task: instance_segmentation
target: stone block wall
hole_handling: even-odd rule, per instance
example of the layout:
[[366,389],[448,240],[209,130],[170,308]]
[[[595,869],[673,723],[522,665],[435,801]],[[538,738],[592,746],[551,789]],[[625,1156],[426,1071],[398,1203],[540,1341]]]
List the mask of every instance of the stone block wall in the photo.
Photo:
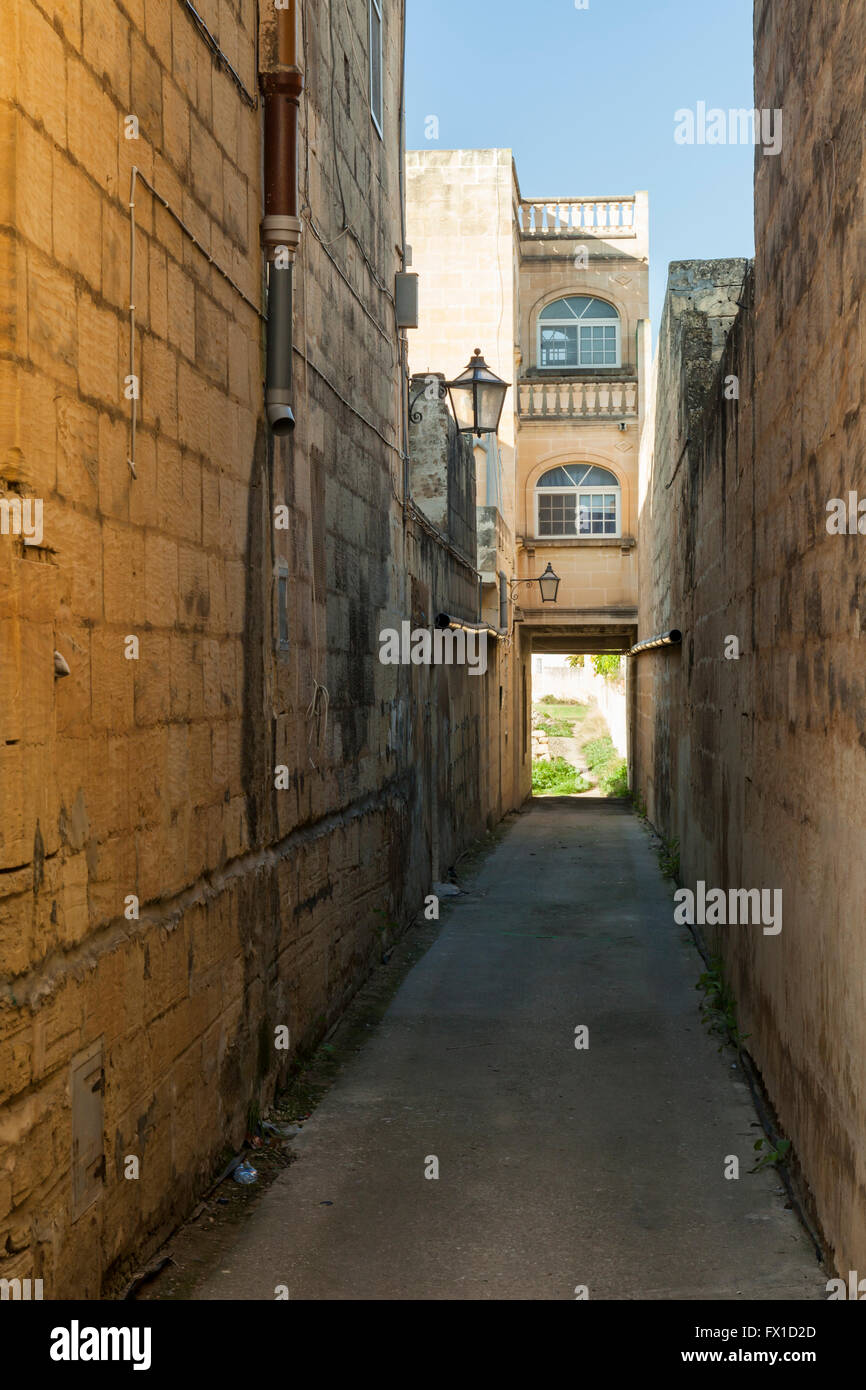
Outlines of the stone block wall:
[[[640,636],[675,625],[684,631],[683,647],[635,659],[636,719],[634,778],[660,831],[678,838],[685,885],[780,888],[783,895],[783,931],[770,937],[758,926],[718,928],[713,934],[737,999],[738,1019],[796,1158],[832,1262],[843,1275],[866,1264],[866,1049],[862,981],[866,964],[858,836],[866,785],[863,756],[866,695],[860,646],[863,536],[828,532],[828,502],[864,493],[864,363],[860,337],[866,264],[861,203],[866,152],[862,122],[863,76],[852,57],[866,44],[866,16],[855,2],[790,8],[775,0],[759,0],[755,14],[757,107],[783,110],[783,149],[777,159],[756,153],[756,263],[741,293],[723,266],[673,267],[659,350],[656,427],[644,446]],[[735,377],[740,398],[726,396]]]
[[[320,1038],[380,955],[382,913],[400,929],[430,890],[436,836],[444,870],[473,833],[512,804],[478,758],[479,729],[496,742],[503,719],[490,678],[468,678],[431,704],[421,673],[379,662],[379,629],[412,613],[414,574],[444,608],[478,586],[435,537],[417,534],[402,492],[403,373],[392,300],[401,242],[399,105],[403,7],[385,7],[383,134],[374,129],[367,90],[367,0],[325,10],[305,5],[300,169],[304,227],[295,276],[295,436],[274,442],[262,419],[264,269],[257,239],[262,206],[257,70],[274,62],[273,6],[233,0],[165,0],[10,0],[0,55],[0,500],[41,500],[44,535],[0,534],[0,1275],[43,1278],[47,1297],[93,1298],[116,1289],[194,1203],[224,1153],[241,1145],[251,1109],[267,1103],[292,1062]],[[129,194],[133,164],[143,173],[135,188],[134,369],[141,381],[132,477],[129,375]],[[278,1026],[289,1026],[290,1049],[275,1050]],[[436,764],[419,730],[433,724]],[[70,670],[56,678],[55,651]]]
[[[259,438],[261,264],[257,250],[259,207],[254,6],[201,5],[204,22],[218,26],[248,99],[208,50],[196,21],[182,4],[12,1],[5,18],[0,90],[3,149],[0,226],[6,300],[0,333],[0,491],[41,501],[44,533],[38,545],[0,535],[3,770],[0,776],[0,1038],[16,1065],[5,1066],[0,1125],[0,1269],[18,1263],[56,1294],[95,1296],[105,1274],[122,1264],[132,1233],[154,1235],[186,1204],[223,1137],[237,1139],[257,1062],[243,1035],[264,991],[242,949],[264,929],[238,867],[253,851],[242,773],[249,477]],[[100,1113],[85,1114],[75,1089],[76,1058],[96,1048]],[[133,459],[127,377],[133,371],[141,383]],[[135,275],[129,279],[132,166],[143,176],[135,181]],[[125,1155],[140,1159],[140,1178],[123,1180]],[[135,303],[134,359],[129,361],[130,301]],[[55,650],[70,674],[55,678]]]

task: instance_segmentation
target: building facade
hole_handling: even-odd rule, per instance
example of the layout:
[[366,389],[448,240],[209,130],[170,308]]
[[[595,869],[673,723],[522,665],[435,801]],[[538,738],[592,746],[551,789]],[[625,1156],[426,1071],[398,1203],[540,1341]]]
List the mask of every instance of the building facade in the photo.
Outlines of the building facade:
[[[489,558],[481,564],[490,615],[499,601],[499,575],[504,574],[517,608],[510,608],[522,654],[625,651],[634,641],[637,619],[638,456],[649,360],[648,281],[648,199],[645,192],[622,197],[527,199],[522,196],[510,150],[434,150],[407,152],[407,234],[421,287],[422,324],[410,343],[412,371],[457,375],[477,345],[493,370],[511,384],[498,437],[476,447],[480,536],[491,538]],[[550,564],[561,580],[556,604],[543,603],[535,579]],[[524,793],[530,791],[531,761],[527,734],[520,750],[519,773]]]

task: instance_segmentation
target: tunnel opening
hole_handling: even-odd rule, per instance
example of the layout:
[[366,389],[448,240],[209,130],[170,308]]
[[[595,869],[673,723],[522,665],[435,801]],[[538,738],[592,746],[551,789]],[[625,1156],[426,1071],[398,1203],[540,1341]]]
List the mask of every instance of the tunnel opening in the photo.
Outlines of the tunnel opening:
[[533,650],[530,666],[532,798],[553,796],[599,798],[628,796],[626,660],[622,650],[594,652],[546,652]]

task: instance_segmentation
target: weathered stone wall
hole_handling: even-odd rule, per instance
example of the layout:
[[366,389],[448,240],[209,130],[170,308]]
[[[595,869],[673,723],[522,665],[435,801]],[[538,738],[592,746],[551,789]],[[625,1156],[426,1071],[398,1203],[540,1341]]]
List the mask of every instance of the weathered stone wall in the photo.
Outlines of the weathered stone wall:
[[[4,490],[42,499],[45,537],[39,547],[1,536],[3,765],[0,788],[2,927],[0,1253],[45,1280],[46,1292],[92,1297],[137,1233],[156,1233],[189,1199],[204,1167],[229,1131],[236,1140],[258,1064],[255,1011],[266,990],[251,964],[269,915],[254,910],[251,836],[242,775],[245,712],[246,552],[251,468],[259,453],[260,328],[254,305],[261,303],[254,10],[224,7],[219,31],[250,97],[246,104],[181,5],[13,2],[5,11],[1,67],[3,286],[0,469]],[[236,283],[230,286],[140,181],[136,183],[135,364],[141,383],[134,480],[129,465],[129,198],[134,164]],[[93,1045],[104,1077],[101,1103],[82,1105],[70,1076],[70,1060]],[[141,1161],[139,1180],[122,1178],[127,1153]],[[69,676],[55,680],[54,649],[68,662]],[[137,139],[124,138],[129,115],[138,119]],[[216,25],[218,6],[204,3],[204,18]],[[137,659],[127,659],[130,635],[140,643]]]
[[[866,1037],[862,982],[866,960],[860,905],[864,875],[858,840],[866,783],[863,755],[866,693],[860,647],[863,537],[827,533],[827,502],[864,491],[862,305],[866,272],[861,205],[864,168],[863,77],[852,56],[865,50],[866,16],[858,3],[796,7],[760,0],[756,6],[756,106],[784,112],[783,151],[777,159],[756,154],[756,271],[741,295],[717,263],[672,268],[671,294],[659,346],[656,432],[644,451],[640,635],[681,626],[684,647],[634,659],[638,714],[634,776],[658,828],[680,840],[683,883],[783,890],[783,928],[778,936],[764,935],[760,926],[717,928],[714,934],[737,998],[739,1023],[793,1147],[836,1267],[844,1273],[866,1265]],[[738,638],[740,659],[725,659],[726,638]],[[714,361],[738,299],[745,304]],[[739,401],[724,398],[731,376],[739,380]]]
[[[430,890],[436,846],[442,870],[503,800],[478,767],[478,728],[500,718],[490,677],[438,676],[439,696],[431,706],[428,671],[380,664],[378,631],[390,622],[460,600],[477,581],[412,515],[402,496],[402,370],[392,302],[401,235],[399,187],[401,7],[385,7],[383,137],[372,126],[366,84],[367,0],[325,11],[306,5],[300,166],[304,229],[295,275],[295,436],[274,443],[263,424],[261,201],[255,5],[199,0],[196,8],[246,89],[241,92],[183,4],[157,0],[11,1],[0,51],[0,304],[0,494],[44,501],[44,539],[0,534],[0,1273],[43,1278],[47,1296],[91,1297],[116,1286],[190,1207],[224,1149],[241,1143],[250,1106],[266,1103],[292,1058],[322,1035],[380,954],[382,917],[402,926]],[[141,381],[134,480],[128,460],[129,190],[133,163],[171,206],[174,218],[140,181],[136,186],[135,361]],[[272,62],[272,7],[263,6],[261,65]],[[280,578],[286,579],[288,641],[279,635]],[[290,1027],[291,1050],[274,1051],[275,1027]],[[138,139],[125,139],[125,116],[138,116]],[[125,1178],[127,1155],[140,1160],[139,1178]],[[54,650],[71,672],[55,680]]]
[[411,381],[410,396],[414,402],[410,432],[409,490],[413,503],[455,547],[475,565],[477,548],[475,455],[468,439],[458,433],[445,398],[438,396],[438,379],[430,378]]
[[[738,311],[749,262],[736,258],[724,261],[684,262],[671,265],[650,392],[649,427],[642,438],[640,491],[643,499],[641,515],[639,640],[679,627],[685,634],[683,654],[670,647],[647,652],[631,660],[638,725],[633,757],[633,774],[656,824],[666,826],[677,774],[679,720],[686,718],[681,708],[680,663],[690,661],[696,634],[684,618],[684,604],[690,615],[696,550],[702,544],[714,555],[720,539],[712,529],[720,519],[715,512],[709,522],[704,514],[712,494],[702,483],[703,415],[728,333]],[[750,412],[751,395],[742,387],[739,402],[725,402],[722,394],[720,410]],[[713,599],[713,576],[705,598],[715,606],[727,600],[720,590]]]
[[[514,248],[512,154],[506,149],[433,150],[407,151],[407,239],[412,248],[413,268],[420,274],[420,328],[410,334],[410,362],[414,373],[441,372],[452,380],[466,365],[478,346],[491,369],[509,383],[514,383],[517,315]],[[513,509],[513,454],[515,443],[515,395],[513,390],[507,395],[498,437],[503,456],[503,513],[508,521]]]
[[[411,820],[431,838],[434,876],[443,876],[467,840],[491,826],[519,802],[512,774],[514,742],[510,716],[522,658],[515,643],[509,644],[488,633],[485,650],[486,672],[472,675],[467,667],[412,668],[412,707],[423,714],[414,735],[422,741],[413,761],[432,768],[428,803],[415,805]],[[499,611],[481,613],[479,572],[489,557],[488,540],[475,525],[490,510],[502,528],[499,511],[475,507],[475,456],[468,439],[459,435],[444,400],[419,398],[410,431],[410,476],[413,507],[438,524],[426,527],[416,513],[408,564],[412,580],[412,627],[432,629],[437,614],[444,612],[468,624],[485,621],[499,627]],[[422,713],[428,709],[438,710],[440,718],[431,721]],[[477,648],[471,649],[474,662],[482,661]],[[507,531],[502,542],[511,542]]]
[[[491,369],[511,384],[515,381],[515,348],[517,339],[516,244],[512,207],[513,189],[512,155],[508,149],[407,151],[407,239],[412,249],[413,268],[419,275],[420,327],[409,334],[409,362],[418,386],[427,374],[437,373],[450,380],[463,370],[478,346]],[[506,810],[525,799],[530,790],[529,737],[522,714],[521,639],[516,633],[506,655],[500,650],[497,677],[488,674],[486,687],[491,701],[488,723],[489,737],[485,755],[491,804]],[[514,530],[516,402],[514,389],[507,393],[496,443],[501,467],[498,521],[488,506],[493,490],[487,477],[486,451],[476,445],[476,502],[480,507],[483,556],[476,562],[486,577],[481,597],[484,620],[499,626],[499,568],[510,578],[516,573]],[[480,524],[468,516],[469,500],[452,495],[449,499],[450,525],[462,511],[467,529]],[[463,616],[477,617],[477,600]]]

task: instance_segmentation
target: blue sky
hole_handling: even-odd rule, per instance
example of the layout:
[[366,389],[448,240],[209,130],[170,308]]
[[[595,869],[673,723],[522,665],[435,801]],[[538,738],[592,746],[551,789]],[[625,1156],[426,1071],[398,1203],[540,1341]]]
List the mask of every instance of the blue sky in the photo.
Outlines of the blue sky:
[[[656,334],[670,260],[753,255],[753,145],[684,146],[674,143],[674,111],[704,103],[726,109],[752,106],[752,0],[589,0],[589,10],[576,10],[573,0],[408,0],[406,99],[408,148],[511,147],[524,197],[620,194],[648,188],[650,197],[651,316]],[[438,116],[440,140],[425,140],[425,119]]]

